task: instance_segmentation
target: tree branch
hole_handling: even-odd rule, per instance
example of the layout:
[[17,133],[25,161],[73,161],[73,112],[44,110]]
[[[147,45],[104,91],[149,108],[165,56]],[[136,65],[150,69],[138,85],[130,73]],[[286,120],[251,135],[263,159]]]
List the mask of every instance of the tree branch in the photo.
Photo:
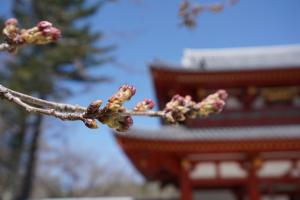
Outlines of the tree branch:
[[[0,84],[0,97],[4,98],[24,108],[27,112],[34,113],[45,114],[43,115],[53,116],[62,120],[67,120],[72,121],[79,120],[84,121],[86,117],[85,116],[86,111],[87,113],[87,108],[82,106],[62,103],[52,102],[54,101],[48,101],[15,91],[4,86]],[[164,113],[161,111],[139,111],[127,110],[120,115],[124,116],[128,115],[137,116],[144,116],[159,117],[163,117]],[[94,115],[88,114],[88,118],[94,119],[98,117],[99,113],[98,115],[94,114]]]
[[49,101],[38,98],[12,90],[0,84],[0,97],[8,100],[20,106],[30,113],[36,113],[51,116],[53,116],[62,120],[75,121],[82,121],[88,128],[98,128],[97,120],[106,125],[119,131],[127,131],[133,122],[132,116],[137,116],[160,117],[171,123],[177,123],[185,120],[188,118],[193,118],[201,116],[206,116],[212,113],[219,113],[224,107],[227,94],[224,90],[220,90],[197,103],[193,101],[190,96],[183,97],[179,95],[176,95],[168,102],[163,110],[151,111],[154,106],[154,102],[150,99],[146,99],[136,104],[133,110],[128,110],[122,105],[131,98],[135,93],[135,87],[128,85],[124,85],[120,87],[118,92],[111,97],[103,108],[100,108],[103,100],[97,100],[90,103],[88,107],[84,107],[77,105],[68,104]]
[[[7,90],[4,90],[2,89],[6,87],[1,86],[0,89],[0,95],[10,101],[20,106],[25,109],[26,109],[27,112],[33,113],[37,113],[56,117],[62,120],[68,120],[72,121],[79,120],[83,121],[84,120],[83,115],[82,113],[63,113],[50,108],[47,109],[35,107],[28,104],[24,102],[18,97],[15,96],[6,89]],[[41,100],[41,101],[45,101],[46,102],[45,100]],[[36,99],[38,98],[33,98]]]
[[140,116],[158,117],[164,117],[164,115],[165,115],[163,111],[136,111],[128,110],[124,112],[124,115]]
[[7,88],[0,84],[0,92],[8,92],[14,96],[20,98],[22,101],[39,106],[50,108],[60,111],[65,112],[85,112],[86,110],[86,108],[78,105],[74,105],[62,103],[52,102],[53,101],[48,101],[38,98],[25,94]]

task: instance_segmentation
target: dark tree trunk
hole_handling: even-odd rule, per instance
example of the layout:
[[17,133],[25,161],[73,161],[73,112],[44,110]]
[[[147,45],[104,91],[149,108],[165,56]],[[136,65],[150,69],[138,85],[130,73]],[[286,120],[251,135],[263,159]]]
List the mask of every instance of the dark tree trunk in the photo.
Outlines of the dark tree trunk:
[[22,116],[20,120],[20,131],[16,134],[12,140],[13,143],[11,148],[13,152],[10,163],[11,168],[10,175],[10,182],[9,189],[11,197],[18,192],[19,183],[21,175],[20,174],[22,162],[22,157],[24,150],[24,143],[26,131],[27,129],[26,116],[22,114]]
[[24,200],[29,199],[30,196],[32,191],[34,181],[35,171],[36,167],[39,144],[39,139],[42,132],[42,128],[43,116],[39,115],[37,115],[32,128],[33,131],[32,136],[32,140],[29,147],[28,152],[28,159],[26,163],[24,176],[23,177],[20,188],[19,192],[20,193],[16,195],[15,200]]

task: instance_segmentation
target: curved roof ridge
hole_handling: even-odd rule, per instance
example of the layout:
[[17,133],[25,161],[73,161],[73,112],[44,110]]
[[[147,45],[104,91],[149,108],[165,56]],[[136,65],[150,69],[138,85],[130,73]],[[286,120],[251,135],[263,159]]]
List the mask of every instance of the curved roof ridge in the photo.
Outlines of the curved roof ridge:
[[185,49],[183,55],[181,63],[186,68],[190,68],[208,70],[219,70],[248,69],[267,68],[300,67],[300,44],[290,44],[288,45],[260,46],[256,47],[238,47],[230,48],[208,49]]

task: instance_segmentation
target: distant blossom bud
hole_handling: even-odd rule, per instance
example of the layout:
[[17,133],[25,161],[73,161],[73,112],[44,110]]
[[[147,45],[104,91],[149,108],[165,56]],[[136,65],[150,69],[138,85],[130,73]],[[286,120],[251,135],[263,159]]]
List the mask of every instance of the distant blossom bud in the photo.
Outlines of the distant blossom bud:
[[18,23],[17,19],[13,18],[6,20],[4,30],[3,28],[3,33],[5,36],[6,41],[10,46],[10,47],[9,51],[13,53],[17,52],[18,49],[23,46],[27,44],[39,44],[37,45],[47,44],[52,42],[56,42],[61,36],[61,31],[57,28],[52,26],[52,23],[51,23],[47,21],[41,21],[35,26],[31,28],[27,29],[21,29],[18,27]]
[[183,121],[187,119],[188,118],[194,118],[198,116],[206,116],[212,113],[216,113],[221,112],[225,105],[225,101],[228,95],[226,91],[224,90],[220,90],[215,93],[210,95],[207,97],[202,101],[197,103],[193,101],[192,100],[191,96],[186,95],[188,96],[183,97],[177,94],[172,97],[171,101],[168,102],[165,107],[163,111],[164,113],[164,119],[165,119],[170,123],[175,123]]
[[48,28],[52,27],[52,23],[51,23],[47,21],[41,21],[37,24],[37,28],[41,31],[47,28]]
[[225,105],[225,100],[227,99],[228,95],[226,91],[224,90],[220,90],[215,93],[210,95],[203,100],[203,101],[198,104],[199,109],[198,111],[199,115],[206,116],[212,113],[218,113],[222,111]]
[[17,19],[13,18],[11,18],[5,21],[5,25],[3,31],[2,31],[4,35],[5,35],[8,40],[9,43],[12,44],[14,43],[19,44],[21,43],[19,35],[20,31],[20,30],[17,25],[18,25],[18,23]]
[[172,101],[177,101],[179,105],[183,105],[184,103],[184,97],[181,96],[177,94],[178,95],[173,96]]

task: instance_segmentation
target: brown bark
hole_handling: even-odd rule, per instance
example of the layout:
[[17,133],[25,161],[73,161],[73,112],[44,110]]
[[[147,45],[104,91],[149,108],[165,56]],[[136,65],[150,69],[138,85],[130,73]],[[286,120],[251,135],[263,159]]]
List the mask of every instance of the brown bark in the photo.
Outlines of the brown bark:
[[22,112],[21,114],[20,121],[20,131],[18,131],[14,137],[13,142],[14,143],[12,148],[13,153],[12,153],[10,165],[11,169],[10,172],[9,189],[9,193],[12,197],[16,192],[17,194],[18,187],[18,183],[20,179],[21,175],[20,176],[21,162],[23,153],[25,136],[26,131],[27,127],[26,120],[26,114]]
[[39,115],[37,115],[34,124],[33,122],[33,127],[32,140],[29,147],[28,154],[28,159],[25,168],[25,173],[21,182],[20,191],[15,197],[15,200],[24,200],[29,199],[30,195],[32,191],[33,183],[34,182],[37,160],[38,151],[39,145],[39,139],[42,132],[42,128],[43,116]]

